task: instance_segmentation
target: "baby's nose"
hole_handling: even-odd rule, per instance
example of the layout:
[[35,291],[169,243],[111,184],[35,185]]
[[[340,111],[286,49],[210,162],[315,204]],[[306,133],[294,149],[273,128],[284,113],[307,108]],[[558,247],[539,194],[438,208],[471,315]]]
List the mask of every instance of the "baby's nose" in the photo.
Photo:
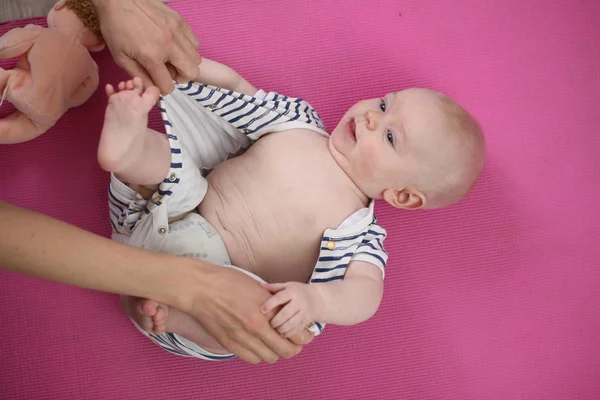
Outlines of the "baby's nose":
[[379,117],[380,119],[379,113],[371,111],[366,112],[366,116],[367,128],[370,130],[376,130],[379,122]]

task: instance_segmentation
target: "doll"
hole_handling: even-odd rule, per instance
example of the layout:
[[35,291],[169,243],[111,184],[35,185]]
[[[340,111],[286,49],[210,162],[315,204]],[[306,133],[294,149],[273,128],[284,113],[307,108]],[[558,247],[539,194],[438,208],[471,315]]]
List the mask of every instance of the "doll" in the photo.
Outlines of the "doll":
[[2,101],[7,101],[13,104],[18,111],[0,120],[0,144],[20,143],[34,139],[50,129],[69,109],[80,106],[90,98],[97,88],[99,83],[98,68],[90,53],[104,50],[105,44],[99,32],[96,11],[89,0],[60,0],[47,15],[48,28],[31,24],[21,28],[13,29],[0,38],[0,60],[20,57],[15,67],[10,70],[0,69],[0,92]]

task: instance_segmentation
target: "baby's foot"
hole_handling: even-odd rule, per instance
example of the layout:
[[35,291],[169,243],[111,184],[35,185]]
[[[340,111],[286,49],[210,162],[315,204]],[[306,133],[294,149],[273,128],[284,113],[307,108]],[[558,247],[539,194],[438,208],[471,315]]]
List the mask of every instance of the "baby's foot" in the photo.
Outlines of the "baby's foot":
[[144,299],[140,299],[137,304],[136,310],[142,318],[148,319],[145,322],[149,329],[143,327],[146,331],[159,335],[165,333],[169,312],[169,306],[150,300]]
[[133,318],[140,327],[147,332],[158,335],[168,332],[178,334],[195,343],[201,347],[215,354],[228,354],[228,352],[215,338],[210,335],[198,321],[189,315],[175,308],[151,300],[122,296],[122,304],[128,315]]
[[119,92],[116,92],[112,85],[108,84],[106,88],[106,93],[109,99],[98,151],[98,161],[105,170],[118,173],[128,167],[129,162],[138,158],[134,153],[143,151],[143,137],[147,132],[148,114],[157,101],[160,95],[159,88],[152,86],[144,90],[141,78],[136,78],[126,82],[120,82],[118,86]]
[[147,332],[159,335],[165,332],[167,322],[169,314],[169,307],[154,301],[145,299],[126,296],[121,297],[122,306],[130,317],[133,318],[140,327]]

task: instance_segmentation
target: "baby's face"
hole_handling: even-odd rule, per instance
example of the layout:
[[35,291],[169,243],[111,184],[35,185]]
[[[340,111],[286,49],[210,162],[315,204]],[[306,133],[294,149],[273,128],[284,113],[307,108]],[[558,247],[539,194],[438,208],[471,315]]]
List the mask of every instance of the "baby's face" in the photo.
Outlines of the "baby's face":
[[348,110],[332,133],[330,139],[330,149],[337,162],[364,193],[371,198],[381,198],[385,189],[395,189],[409,186],[418,172],[418,160],[423,152],[439,151],[439,142],[436,147],[435,132],[442,132],[445,127],[445,118],[435,105],[435,96],[432,92],[420,89],[409,89],[399,92],[392,92],[381,98],[360,101]]

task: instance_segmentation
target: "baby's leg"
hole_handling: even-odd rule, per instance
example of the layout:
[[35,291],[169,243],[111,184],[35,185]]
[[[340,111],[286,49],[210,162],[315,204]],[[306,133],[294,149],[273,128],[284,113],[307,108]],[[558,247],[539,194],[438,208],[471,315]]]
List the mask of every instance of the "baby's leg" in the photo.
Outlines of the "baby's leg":
[[103,169],[114,173],[124,182],[137,185],[152,185],[160,183],[168,173],[170,167],[171,153],[169,142],[165,135],[148,128],[148,114],[157,101],[160,94],[158,88],[154,87],[143,88],[141,79],[136,78],[132,81],[119,83],[119,92],[115,92],[111,85],[107,85],[106,92],[109,98],[109,103],[106,110],[105,119],[98,150],[98,162]]
[[125,296],[122,299],[122,305],[130,317],[132,317],[140,327],[150,333],[160,335],[166,332],[177,334],[191,341],[206,350],[214,354],[230,354],[218,341],[209,334],[197,320],[181,311],[153,301]]

